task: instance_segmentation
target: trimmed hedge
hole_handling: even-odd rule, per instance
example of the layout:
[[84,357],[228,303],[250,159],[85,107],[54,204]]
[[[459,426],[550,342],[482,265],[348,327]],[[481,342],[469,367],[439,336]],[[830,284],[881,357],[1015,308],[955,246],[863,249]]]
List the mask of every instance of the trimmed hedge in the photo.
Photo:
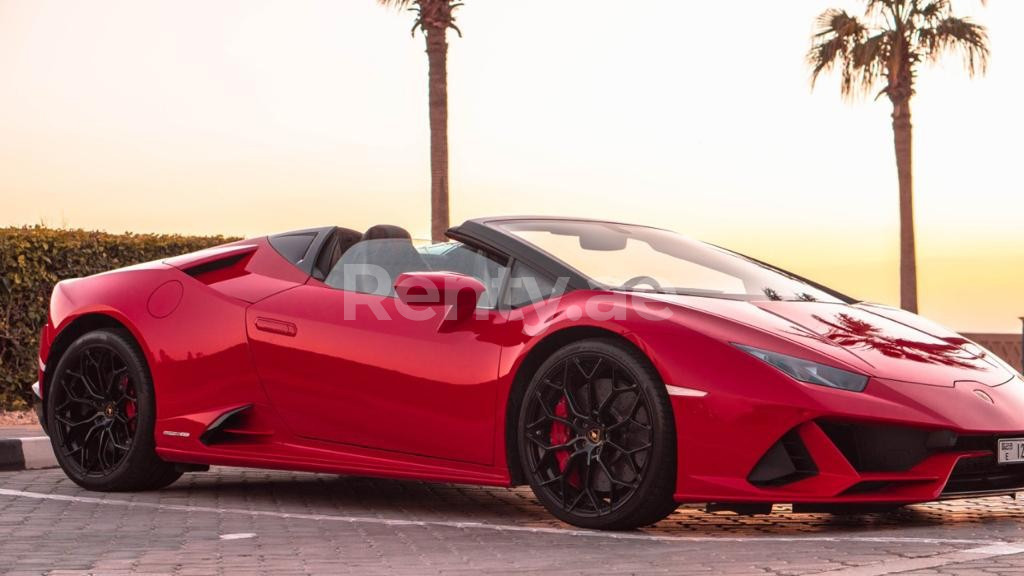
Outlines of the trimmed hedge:
[[56,282],[65,279],[85,276],[122,267],[190,252],[234,240],[223,236],[193,237],[176,235],[118,234],[79,230],[55,229],[36,227],[0,228],[0,409],[12,410],[27,409],[32,403],[31,383],[37,378],[37,357],[39,332],[46,320],[49,297]]

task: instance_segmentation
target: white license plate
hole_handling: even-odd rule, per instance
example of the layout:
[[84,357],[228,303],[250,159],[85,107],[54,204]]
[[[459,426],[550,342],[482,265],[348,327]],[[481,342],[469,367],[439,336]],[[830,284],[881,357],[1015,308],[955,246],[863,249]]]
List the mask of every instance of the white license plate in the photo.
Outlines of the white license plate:
[[1017,463],[1024,462],[1024,438],[1012,438],[1008,439],[1001,439],[997,440],[997,460],[999,464]]

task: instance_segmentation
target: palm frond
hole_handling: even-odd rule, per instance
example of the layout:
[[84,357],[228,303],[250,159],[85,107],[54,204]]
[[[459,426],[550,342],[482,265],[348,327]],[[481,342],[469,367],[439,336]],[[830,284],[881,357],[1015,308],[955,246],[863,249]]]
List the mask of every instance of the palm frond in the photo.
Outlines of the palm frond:
[[865,68],[856,64],[855,52],[864,51],[861,46],[867,38],[868,29],[858,18],[840,9],[828,9],[817,18],[817,29],[812,38],[812,46],[807,55],[807,61],[812,70],[811,83],[813,87],[821,74],[836,69],[840,69],[842,80],[841,90],[844,95],[850,96],[870,86],[874,79],[866,83]]
[[984,73],[987,68],[989,53],[987,29],[983,26],[975,23],[966,18],[948,16],[934,25],[920,29],[917,34],[925,56],[930,62],[935,62],[948,52],[959,52],[963,56],[964,64],[971,76],[979,73]]
[[835,70],[840,73],[842,95],[852,97],[867,92],[882,79],[886,82],[879,95],[886,94],[895,101],[909,98],[912,94],[917,65],[926,60],[934,63],[947,53],[956,52],[961,53],[966,68],[972,76],[986,71],[989,55],[988,40],[986,28],[965,18],[952,17],[952,0],[867,0],[863,21],[839,9],[826,10],[818,16],[807,61],[810,68],[812,89],[822,73]]
[[886,22],[889,28],[894,29],[903,26],[913,8],[918,2],[918,0],[867,0],[865,11],[865,17],[870,20],[881,20]]
[[[884,30],[867,38],[862,42],[853,47],[850,55],[852,68],[857,77],[851,84],[849,91],[843,91],[848,96],[867,94],[886,73],[889,60],[897,40],[896,32]],[[884,90],[875,97],[881,96]]]
[[927,24],[931,24],[939,21],[950,14],[951,10],[951,4],[950,0],[934,0],[923,5],[916,5],[912,11],[912,15]]
[[377,0],[378,4],[387,7],[392,7],[398,9],[406,9],[412,6],[415,2],[415,0]]
[[452,29],[461,37],[463,32],[455,25],[454,12],[464,4],[455,0],[377,0],[378,4],[389,8],[406,9],[415,13],[416,18],[410,32],[414,36],[418,30],[424,32]]
[[867,0],[865,9],[866,13],[872,13],[878,10],[882,9],[895,10],[899,5],[903,4],[906,0]]

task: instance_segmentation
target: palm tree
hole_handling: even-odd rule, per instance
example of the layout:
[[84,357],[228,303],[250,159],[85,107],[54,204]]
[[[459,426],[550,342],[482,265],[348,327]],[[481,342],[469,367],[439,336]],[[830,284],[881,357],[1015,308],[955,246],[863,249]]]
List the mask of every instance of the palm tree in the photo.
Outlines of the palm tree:
[[807,60],[812,70],[812,88],[821,73],[836,69],[841,73],[841,92],[847,98],[870,93],[877,84],[882,86],[876,97],[887,96],[893,105],[892,122],[899,186],[901,307],[909,311],[918,312],[912,181],[912,132],[910,104],[918,67],[922,62],[935,62],[950,52],[959,52],[971,77],[986,70],[989,53],[986,27],[952,15],[951,0],[867,0],[863,20],[838,9],[825,10],[818,18]]
[[449,222],[448,181],[448,142],[447,71],[447,32],[449,28],[455,30],[461,38],[461,31],[456,27],[453,12],[463,4],[448,0],[377,0],[384,6],[409,9],[415,12],[417,17],[412,30],[414,37],[417,30],[422,31],[426,41],[426,51],[428,56],[429,98],[429,118],[431,137],[431,237],[434,242],[444,241]]

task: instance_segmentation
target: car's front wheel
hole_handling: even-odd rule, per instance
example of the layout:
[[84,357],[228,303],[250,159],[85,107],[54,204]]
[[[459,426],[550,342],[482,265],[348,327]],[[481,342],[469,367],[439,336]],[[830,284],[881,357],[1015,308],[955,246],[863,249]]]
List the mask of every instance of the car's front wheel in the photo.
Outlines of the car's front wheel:
[[50,436],[57,461],[70,479],[85,488],[98,491],[128,491],[160,488],[174,482],[181,474],[174,465],[163,461],[156,455],[153,434],[155,418],[155,401],[151,378],[143,357],[130,335],[120,330],[101,329],[83,335],[70,345],[58,362],[45,394]]
[[537,498],[557,518],[577,526],[601,529],[630,529],[654,523],[669,515],[676,507],[673,497],[675,480],[676,442],[672,412],[664,385],[646,357],[634,349],[611,339],[588,339],[560,348],[540,366],[524,394],[519,418],[517,438],[522,468]]

